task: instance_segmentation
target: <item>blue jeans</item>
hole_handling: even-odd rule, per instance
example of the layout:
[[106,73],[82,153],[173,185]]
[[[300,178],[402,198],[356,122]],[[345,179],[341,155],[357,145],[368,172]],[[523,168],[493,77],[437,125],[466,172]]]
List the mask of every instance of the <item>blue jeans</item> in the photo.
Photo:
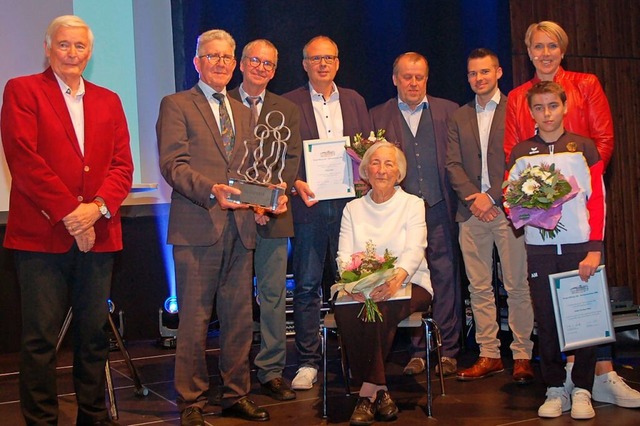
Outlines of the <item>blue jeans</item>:
[[316,206],[321,216],[321,220],[317,220],[311,223],[294,223],[295,238],[291,240],[293,244],[293,270],[295,282],[294,298],[293,302],[294,314],[295,341],[300,367],[312,367],[318,369],[321,358],[319,350],[320,346],[319,330],[322,299],[322,286],[325,261],[329,258],[331,265],[332,281],[337,274],[336,258],[342,213],[344,200],[330,200],[319,202]]

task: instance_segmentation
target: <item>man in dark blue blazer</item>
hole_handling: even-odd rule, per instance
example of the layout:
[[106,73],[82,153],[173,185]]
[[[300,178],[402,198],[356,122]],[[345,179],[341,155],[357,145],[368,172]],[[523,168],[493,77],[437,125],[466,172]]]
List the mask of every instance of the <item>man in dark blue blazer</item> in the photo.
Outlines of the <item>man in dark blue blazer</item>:
[[[317,372],[321,356],[319,352],[320,341],[318,333],[322,300],[322,287],[324,265],[328,258],[333,280],[338,273],[335,263],[342,211],[348,199],[335,199],[318,201],[306,181],[305,162],[302,156],[295,185],[297,196],[292,196],[292,208],[294,224],[293,269],[296,285],[294,295],[294,321],[296,346],[299,356],[299,368],[291,388],[298,390],[311,389],[316,380]],[[308,42],[303,49],[303,67],[309,76],[309,84],[282,95],[300,107],[300,133],[303,141],[324,138],[339,138],[345,136],[353,136],[357,133],[368,134],[372,128],[364,99],[356,91],[337,87],[333,81],[339,68],[338,46],[326,36],[317,36]]]
[[[393,80],[399,95],[374,108],[370,112],[375,129],[386,129],[385,137],[390,141],[399,143],[407,158],[407,175],[402,184],[403,190],[425,199],[428,236],[427,259],[434,291],[433,308],[433,317],[440,327],[443,340],[443,373],[448,374],[456,373],[462,314],[459,269],[459,251],[455,218],[457,198],[451,186],[445,169],[448,134],[447,121],[459,106],[453,102],[431,96],[427,97],[428,63],[425,57],[417,53],[407,52],[396,58],[393,67]],[[424,370],[424,352],[418,348],[424,348],[419,333],[412,337],[412,359],[405,368],[405,374],[418,374]]]

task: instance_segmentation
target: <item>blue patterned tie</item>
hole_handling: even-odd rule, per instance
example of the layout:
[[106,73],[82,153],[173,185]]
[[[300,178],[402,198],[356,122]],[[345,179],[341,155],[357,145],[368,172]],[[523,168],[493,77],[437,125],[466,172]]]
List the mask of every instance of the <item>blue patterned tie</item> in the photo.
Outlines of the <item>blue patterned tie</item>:
[[234,145],[235,141],[235,137],[229,113],[226,106],[224,102],[225,95],[221,93],[214,93],[213,96],[219,104],[220,131],[222,138],[223,144],[228,158],[230,158]]

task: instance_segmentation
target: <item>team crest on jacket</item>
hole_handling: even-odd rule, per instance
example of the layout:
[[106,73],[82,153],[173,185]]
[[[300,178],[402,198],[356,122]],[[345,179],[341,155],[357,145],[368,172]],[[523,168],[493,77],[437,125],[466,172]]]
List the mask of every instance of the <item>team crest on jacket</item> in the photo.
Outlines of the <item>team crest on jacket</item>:
[[573,141],[572,141],[568,143],[566,147],[569,152],[576,152],[577,150],[577,143]]

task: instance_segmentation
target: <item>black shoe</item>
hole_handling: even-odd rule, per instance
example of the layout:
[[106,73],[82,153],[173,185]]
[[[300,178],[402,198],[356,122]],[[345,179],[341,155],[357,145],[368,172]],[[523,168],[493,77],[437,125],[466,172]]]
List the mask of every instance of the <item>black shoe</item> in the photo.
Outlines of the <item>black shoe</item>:
[[[110,419],[111,418],[108,418],[100,420],[91,423],[89,424],[96,426],[120,426],[120,424],[115,421]],[[81,423],[76,423],[77,425],[81,425]]]
[[217,387],[216,387],[214,392],[212,396],[210,391],[210,395],[209,400],[209,404],[215,406],[221,406],[222,404],[223,390],[223,386],[221,385]]
[[397,416],[399,410],[395,403],[391,398],[389,392],[384,390],[378,390],[374,404],[375,404],[376,417],[380,420],[385,421],[389,421],[394,420]]
[[287,384],[280,376],[271,380],[266,383],[261,383],[262,392],[267,395],[277,400],[282,401],[292,400],[296,399],[296,393],[290,389],[290,388]]
[[270,418],[269,413],[264,409],[255,405],[255,403],[247,398],[243,398],[231,406],[222,410],[222,416],[227,417],[236,417],[251,421],[268,421]]
[[103,418],[92,418],[81,412],[79,412],[76,421],[76,426],[95,426],[93,425],[102,426],[120,426],[120,424],[113,420],[112,420],[107,416]]
[[196,406],[190,406],[181,412],[180,421],[181,426],[203,426],[205,425],[201,408]]
[[362,398],[359,398],[355,408],[350,419],[350,424],[358,426],[367,426],[373,424],[375,419],[375,405],[366,397]]

